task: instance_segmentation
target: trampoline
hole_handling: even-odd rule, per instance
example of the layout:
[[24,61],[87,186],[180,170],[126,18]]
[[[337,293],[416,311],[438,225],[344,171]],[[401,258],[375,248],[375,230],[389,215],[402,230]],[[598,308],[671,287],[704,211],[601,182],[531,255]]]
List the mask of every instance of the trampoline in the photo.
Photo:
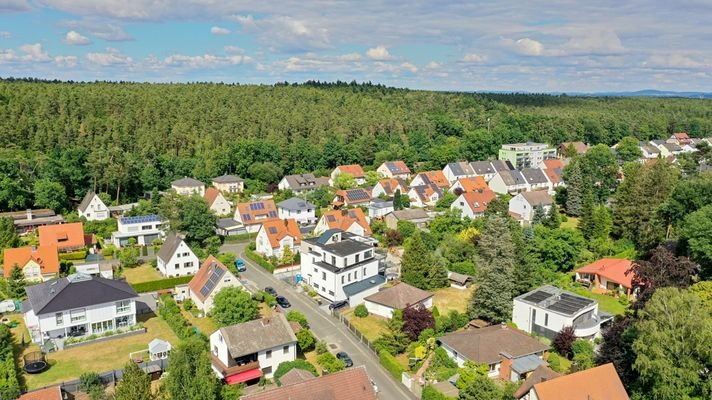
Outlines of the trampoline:
[[35,374],[43,372],[47,369],[48,365],[42,352],[39,351],[26,354],[23,358],[24,362],[24,371],[30,374]]

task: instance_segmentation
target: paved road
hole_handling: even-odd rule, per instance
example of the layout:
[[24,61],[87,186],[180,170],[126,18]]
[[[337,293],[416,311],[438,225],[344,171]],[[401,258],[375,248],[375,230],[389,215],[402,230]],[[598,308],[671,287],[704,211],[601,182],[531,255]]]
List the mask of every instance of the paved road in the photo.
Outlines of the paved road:
[[320,340],[325,340],[329,345],[335,344],[339,349],[329,349],[333,351],[346,351],[352,358],[355,365],[365,365],[369,375],[375,382],[379,389],[379,399],[387,400],[416,399],[414,395],[395,381],[395,380],[380,364],[377,357],[354,337],[343,324],[331,317],[314,302],[310,300],[303,294],[297,293],[296,289],[275,277],[245,257],[243,253],[246,243],[227,243],[221,248],[221,252],[231,252],[236,254],[246,262],[248,266],[247,271],[242,274],[245,278],[254,283],[260,288],[271,286],[290,301],[293,309],[303,312],[306,316],[310,324],[310,328]]

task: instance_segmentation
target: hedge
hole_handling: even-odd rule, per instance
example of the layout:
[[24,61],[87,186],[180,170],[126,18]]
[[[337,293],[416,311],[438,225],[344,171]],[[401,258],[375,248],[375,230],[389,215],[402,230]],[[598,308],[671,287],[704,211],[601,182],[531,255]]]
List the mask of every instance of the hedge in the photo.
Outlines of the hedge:
[[387,370],[399,381],[401,380],[404,370],[403,368],[392,355],[385,350],[379,350],[379,360],[382,366]]
[[174,299],[168,295],[164,295],[160,298],[161,302],[158,308],[158,312],[161,318],[164,319],[169,326],[179,338],[185,340],[196,334],[194,329],[183,316],[178,305]]
[[82,250],[73,252],[65,253],[60,253],[59,255],[59,259],[62,260],[82,260],[86,259],[87,255],[87,251],[85,250]]
[[224,237],[224,242],[234,242],[246,240],[253,239],[257,237],[257,233],[247,233],[245,234],[233,235]]
[[245,248],[245,255],[251,260],[256,263],[269,272],[274,272],[275,266],[271,263],[255,252],[249,248]]
[[132,284],[131,285],[136,292],[142,293],[161,290],[174,288],[177,285],[183,284],[187,284],[194,277],[190,276],[181,276],[183,277],[169,278],[160,280],[150,281]]
[[0,327],[0,343],[4,344],[4,348],[0,348],[0,399],[14,399],[20,396],[20,386],[17,377],[17,367],[15,363],[15,359],[12,346],[12,335],[9,329],[5,324]]

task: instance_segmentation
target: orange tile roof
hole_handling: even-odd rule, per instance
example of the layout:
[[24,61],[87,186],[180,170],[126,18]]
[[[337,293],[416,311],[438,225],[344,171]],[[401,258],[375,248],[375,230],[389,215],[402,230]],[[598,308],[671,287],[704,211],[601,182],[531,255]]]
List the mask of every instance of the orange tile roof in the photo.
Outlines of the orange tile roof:
[[34,252],[32,247],[10,248],[4,250],[4,276],[9,277],[15,265],[22,268],[32,259],[40,265],[42,275],[53,274],[59,272],[59,266],[58,251],[56,245],[50,245],[48,246],[38,246]]
[[213,265],[228,272],[230,272],[228,268],[215,257],[210,255],[201,265],[198,271],[190,281],[188,285],[192,293],[194,293],[201,301],[205,301],[205,296],[202,295],[201,291],[210,276],[211,269]]
[[474,177],[469,177],[457,179],[464,192],[488,191],[490,189],[483,176],[476,176]]
[[[416,175],[416,177],[420,175],[426,176],[430,183],[435,184],[439,188],[449,188],[450,184],[448,180],[442,171],[443,170],[436,170],[430,171],[422,172]],[[426,180],[426,184],[428,183]]]
[[213,187],[208,187],[205,191],[204,198],[207,202],[209,206],[213,206],[212,205],[220,193],[219,190]]
[[539,400],[628,400],[629,398],[621,381],[613,365],[610,363],[601,366],[578,372],[556,378],[533,385]]
[[263,223],[261,229],[265,230],[271,246],[274,249],[279,247],[279,243],[285,236],[291,236],[294,240],[294,244],[300,244],[302,236],[297,223],[295,219],[289,218],[288,219],[271,221]]
[[330,230],[331,229],[340,229],[343,231],[347,231],[350,226],[355,222],[362,226],[366,235],[371,235],[371,229],[364,214],[362,209],[358,208],[353,209],[345,210],[336,210],[324,213],[321,218],[325,219]]
[[61,389],[59,385],[47,388],[31,392],[32,393],[26,393],[19,397],[18,400],[62,400],[62,396]]
[[557,184],[562,182],[562,180],[561,173],[562,169],[556,168],[557,169],[551,168],[545,168],[547,169],[543,169],[543,171],[549,180],[553,184]]
[[677,139],[689,139],[689,135],[686,133],[682,132],[680,133],[674,133],[673,136]]
[[352,164],[350,165],[343,165],[336,167],[340,172],[341,173],[347,173],[351,175],[355,178],[361,178],[365,177],[365,174],[363,168],[358,164]]
[[405,194],[409,189],[406,184],[402,181],[398,179],[392,178],[386,178],[380,180],[377,184],[383,189],[386,194],[390,196],[394,194],[397,189],[400,189],[401,194]]
[[55,225],[40,226],[38,229],[39,231],[39,241],[41,246],[56,245],[59,251],[68,250],[75,250],[85,247],[85,241],[83,225],[80,221],[75,223],[71,223]]
[[404,161],[398,160],[396,161],[392,161],[384,162],[384,163],[389,170],[390,170],[392,174],[396,175],[405,174],[410,174],[410,170],[407,166]]
[[469,208],[475,213],[481,213],[485,212],[489,203],[496,197],[496,193],[490,190],[480,192],[466,192],[462,194]]
[[558,168],[563,169],[564,167],[562,160],[558,159],[549,159],[543,161],[544,165],[545,165],[545,169],[553,169]]
[[316,378],[262,392],[257,392],[243,397],[244,400],[365,400],[376,400],[377,396],[364,367],[360,366],[348,369]]
[[626,273],[632,266],[633,262],[629,260],[612,258],[604,258],[579,269],[575,272],[594,274],[604,277],[608,280],[615,282],[622,285],[627,288],[632,288],[632,283],[633,273],[626,275]]
[[272,199],[256,201],[242,203],[238,203],[237,208],[242,220],[243,225],[248,225],[261,224],[268,221],[278,219],[277,210],[275,203]]

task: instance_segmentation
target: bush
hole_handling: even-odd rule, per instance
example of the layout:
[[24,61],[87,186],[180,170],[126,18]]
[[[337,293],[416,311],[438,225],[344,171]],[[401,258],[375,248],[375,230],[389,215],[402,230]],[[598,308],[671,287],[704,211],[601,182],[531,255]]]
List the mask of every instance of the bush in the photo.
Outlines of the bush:
[[551,369],[552,369],[557,372],[561,373],[565,373],[565,372],[561,364],[561,357],[558,353],[550,352],[547,360]]
[[5,399],[16,399],[21,394],[19,382],[17,378],[17,369],[11,347],[10,345],[10,351],[4,356],[4,360],[0,364],[0,398]]
[[577,339],[574,332],[574,328],[571,326],[565,326],[557,333],[552,342],[552,346],[558,353],[567,358],[571,360],[572,354],[572,345]]
[[244,234],[228,236],[224,237],[224,242],[234,242],[248,240],[256,238],[257,234],[258,233],[248,233]]
[[116,249],[113,245],[109,245],[102,249],[102,255],[105,257],[112,257]]
[[99,375],[95,372],[87,372],[80,375],[80,386],[83,391],[88,393],[94,388],[102,385]]
[[307,319],[306,316],[302,313],[298,311],[289,311],[286,316],[286,320],[291,321],[298,322],[301,327],[307,329],[309,329],[309,324]]
[[73,252],[65,253],[60,253],[59,256],[59,260],[69,261],[78,260],[84,260],[86,257],[88,252],[85,250],[82,250]]
[[167,289],[171,289],[178,285],[183,284],[187,284],[194,277],[190,276],[182,276],[184,277],[169,278],[165,279],[132,284],[131,285],[136,292],[141,293],[156,291]]
[[423,388],[421,396],[421,400],[448,400],[448,397],[447,397],[432,386],[428,384]]
[[572,344],[573,360],[577,371],[585,370],[594,367],[594,350],[593,346],[590,341],[583,339],[578,339]]
[[169,326],[179,338],[185,340],[195,335],[195,331],[181,313],[180,309],[174,299],[167,295],[161,295],[160,302],[158,309],[159,316],[166,321]]
[[315,348],[317,355],[320,355],[325,353],[328,351],[327,344],[325,341],[321,340],[316,343]]
[[404,369],[391,354],[384,350],[379,350],[379,361],[383,367],[387,370],[399,381],[400,381]]
[[192,299],[191,300],[190,298],[183,301],[183,309],[188,312],[192,310],[194,306]]
[[269,272],[273,272],[275,268],[274,264],[265,259],[261,256],[248,247],[245,250],[245,255],[251,260]]
[[293,369],[299,369],[304,370],[310,372],[313,376],[317,377],[317,372],[315,367],[310,363],[304,360],[298,359],[297,360],[284,362],[280,363],[274,373],[273,379],[278,386],[281,386],[280,378],[288,372]]
[[327,373],[332,373],[340,371],[345,369],[345,363],[341,360],[337,358],[330,352],[326,352],[317,357],[317,363],[321,366],[323,371]]
[[368,317],[369,313],[365,305],[364,304],[360,304],[354,309],[354,314],[356,317],[363,318]]
[[303,328],[297,332],[296,335],[298,341],[298,345],[303,354],[313,349],[315,342],[315,338],[309,329]]

